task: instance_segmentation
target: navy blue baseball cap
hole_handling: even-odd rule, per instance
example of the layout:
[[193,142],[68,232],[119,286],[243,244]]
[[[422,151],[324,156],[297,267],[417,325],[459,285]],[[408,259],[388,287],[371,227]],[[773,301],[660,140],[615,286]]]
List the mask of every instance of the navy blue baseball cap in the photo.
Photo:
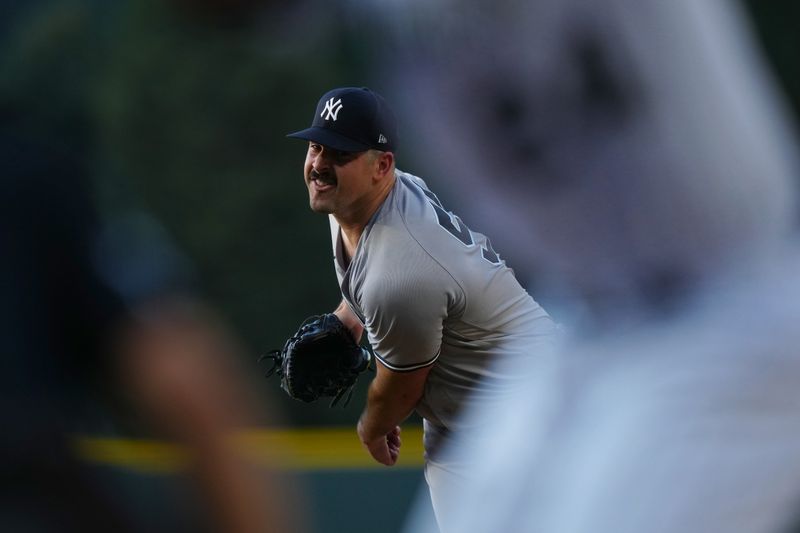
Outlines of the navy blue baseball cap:
[[346,87],[330,90],[321,97],[317,105],[311,127],[303,130],[292,133],[286,136],[315,142],[342,152],[357,152],[372,149],[393,152],[397,149],[397,124],[395,115],[380,95],[365,87]]

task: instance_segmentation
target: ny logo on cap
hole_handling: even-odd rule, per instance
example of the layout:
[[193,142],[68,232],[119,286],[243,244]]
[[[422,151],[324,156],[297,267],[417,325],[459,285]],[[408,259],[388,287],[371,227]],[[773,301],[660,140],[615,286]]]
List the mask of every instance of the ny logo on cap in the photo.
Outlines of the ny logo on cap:
[[341,98],[335,101],[333,97],[327,101],[323,110],[320,116],[325,118],[325,120],[329,120],[332,118],[336,122],[339,111],[344,107],[341,102]]

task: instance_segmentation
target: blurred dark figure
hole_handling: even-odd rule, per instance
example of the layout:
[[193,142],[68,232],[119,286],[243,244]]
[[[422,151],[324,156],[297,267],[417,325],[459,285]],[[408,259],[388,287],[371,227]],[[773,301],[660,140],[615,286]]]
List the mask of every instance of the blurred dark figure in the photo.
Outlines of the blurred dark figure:
[[0,516],[4,529],[17,531],[98,530],[117,526],[121,532],[131,529],[102,494],[93,488],[69,451],[69,427],[80,407],[78,402],[94,373],[107,376],[110,369],[104,356],[111,327],[126,314],[122,300],[99,281],[91,264],[91,236],[96,224],[83,182],[85,172],[77,162],[47,146],[22,140],[5,130],[0,141],[1,186],[0,197],[0,233],[2,296],[0,324],[3,347],[2,396],[2,512]]
[[[407,97],[407,113],[421,115],[419,149],[451,184],[464,212],[487,224],[521,277],[532,280],[557,319],[567,323],[572,336],[558,352],[531,360],[523,371],[532,377],[502,409],[477,409],[469,416],[489,420],[489,431],[450,449],[453,458],[474,464],[474,481],[454,487],[450,495],[461,511],[445,531],[464,533],[504,531],[573,533],[708,532],[764,533],[782,531],[796,520],[800,489],[800,413],[798,335],[800,264],[795,244],[798,165],[792,127],[736,3],[727,1],[551,0],[391,2],[397,9],[381,17],[398,38],[393,57],[402,57],[401,68],[387,67],[390,85]],[[412,519],[407,531],[434,531]]]
[[140,217],[108,229],[98,220],[90,196],[83,159],[51,142],[20,137],[15,123],[0,132],[0,278],[2,285],[0,329],[3,348],[0,393],[2,397],[0,448],[0,529],[18,532],[73,531],[142,531],[141,521],[73,455],[73,433],[90,429],[106,416],[122,425],[165,436],[185,446],[190,459],[189,471],[197,499],[194,516],[183,522],[180,516],[164,516],[164,530],[194,530],[250,532],[288,531],[284,510],[292,508],[285,491],[266,471],[257,471],[235,448],[232,432],[264,420],[237,365],[239,347],[217,315],[198,301],[186,280],[179,256],[140,231],[153,226]]

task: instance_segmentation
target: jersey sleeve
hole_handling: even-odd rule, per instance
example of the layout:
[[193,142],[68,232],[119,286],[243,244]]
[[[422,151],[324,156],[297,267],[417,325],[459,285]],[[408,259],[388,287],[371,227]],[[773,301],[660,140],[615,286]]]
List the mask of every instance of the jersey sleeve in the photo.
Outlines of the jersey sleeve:
[[433,364],[439,356],[442,340],[443,324],[458,297],[459,289],[451,276],[441,266],[429,259],[411,268],[389,271],[380,277],[375,288],[364,301],[368,338],[378,360],[389,369],[397,372],[412,371]]

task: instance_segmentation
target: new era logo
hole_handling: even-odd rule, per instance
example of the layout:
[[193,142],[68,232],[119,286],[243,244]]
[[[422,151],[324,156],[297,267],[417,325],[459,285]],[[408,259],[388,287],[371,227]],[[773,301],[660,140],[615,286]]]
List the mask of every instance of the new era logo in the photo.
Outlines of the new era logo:
[[378,143],[381,144],[386,144],[388,141],[386,137],[382,134],[380,134],[378,139]]
[[327,101],[323,110],[320,116],[325,118],[325,120],[331,120],[336,121],[339,112],[343,106],[340,98],[335,101],[333,97]]

